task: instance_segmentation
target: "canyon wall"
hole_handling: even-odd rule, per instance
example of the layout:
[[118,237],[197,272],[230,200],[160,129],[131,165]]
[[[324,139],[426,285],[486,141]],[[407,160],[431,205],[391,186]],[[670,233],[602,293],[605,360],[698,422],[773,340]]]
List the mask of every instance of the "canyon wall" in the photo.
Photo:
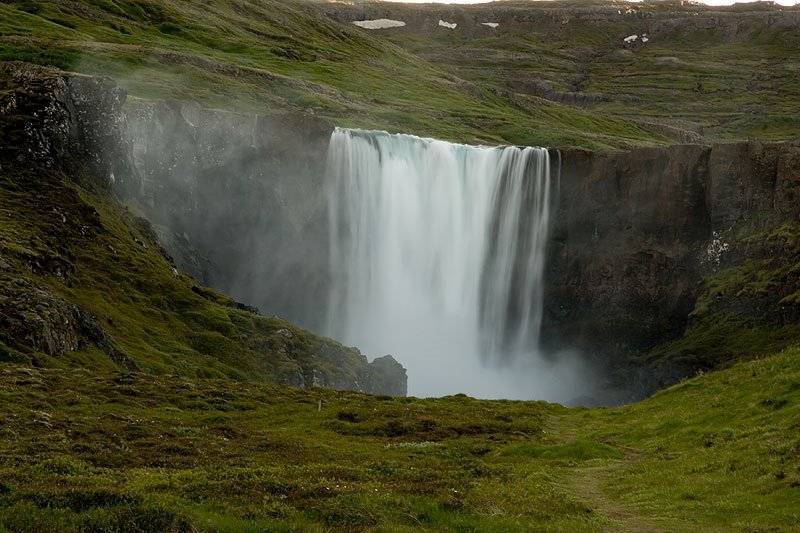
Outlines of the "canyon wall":
[[[796,273],[779,271],[778,264],[790,269],[798,261],[798,251],[791,237],[800,216],[800,145],[745,142],[708,147],[685,145],[602,154],[570,149],[561,151],[563,160],[558,200],[547,261],[547,290],[542,338],[553,347],[571,346],[590,356],[609,360],[612,365],[624,370],[629,357],[645,353],[656,346],[680,338],[699,321],[698,299],[710,290],[708,280],[758,259],[762,286],[751,299],[741,285],[712,295],[718,303],[738,301],[737,317],[750,316],[742,325],[768,323],[781,312],[783,325],[798,323],[797,305],[785,300],[800,289]],[[703,369],[702,354],[693,354],[684,361],[650,362],[625,378],[646,393]],[[779,227],[787,227],[787,238],[774,234]]]
[[[751,238],[798,219],[800,200],[799,147],[793,144],[745,142],[710,146],[686,145],[603,153],[568,148],[559,150],[560,167],[546,263],[546,289],[541,339],[545,352],[576,351],[612,372],[608,387],[629,390],[636,398],[718,363],[699,353],[644,362],[631,359],[680,338],[701,321],[695,310],[708,285],[703,280],[761,256],[788,265],[795,259],[795,248]],[[261,309],[318,330],[323,327],[329,289],[327,219],[324,191],[324,164],[331,125],[306,116],[270,118],[201,109],[189,103],[133,102],[127,108],[135,181],[124,186],[128,198],[136,198],[179,265],[200,280]],[[780,311],[784,323],[796,323],[794,304],[778,303],[800,289],[790,277],[759,293],[760,313],[749,312],[751,326]],[[730,300],[746,301],[740,291],[717,298],[717,307]],[[746,312],[732,309],[738,317]]]

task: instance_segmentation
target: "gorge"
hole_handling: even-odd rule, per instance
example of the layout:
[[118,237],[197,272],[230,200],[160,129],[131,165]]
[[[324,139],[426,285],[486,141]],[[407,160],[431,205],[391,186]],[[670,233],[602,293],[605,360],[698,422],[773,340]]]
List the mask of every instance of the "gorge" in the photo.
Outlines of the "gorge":
[[800,192],[800,8],[763,2],[717,7],[682,1],[507,0],[472,6],[328,0],[7,0],[0,3],[0,532],[489,531],[796,531],[800,528]]
[[[789,267],[796,256],[792,242],[783,240],[780,227],[791,227],[796,217],[798,147],[790,143],[745,142],[710,146],[682,145],[607,153],[565,148],[549,155],[551,168],[559,171],[551,189],[549,237],[544,248],[540,347],[546,368],[561,356],[567,381],[574,378],[573,367],[587,367],[593,385],[584,384],[589,397],[612,403],[644,396],[659,388],[737,357],[743,350],[751,356],[784,346],[792,339],[797,309],[792,297],[800,288]],[[200,280],[272,314],[283,316],[317,331],[340,334],[348,323],[386,320],[386,328],[407,341],[416,337],[365,300],[336,286],[336,273],[329,269],[339,261],[358,261],[363,270],[375,259],[364,242],[338,258],[330,256],[329,216],[326,173],[330,140],[348,136],[321,120],[296,116],[270,118],[207,110],[185,103],[133,103],[126,110],[134,145],[134,184],[120,180],[117,186],[133,192],[180,266]],[[448,276],[437,270],[457,257],[444,229],[439,235],[425,216],[451,222],[459,217],[477,228],[489,216],[486,205],[468,217],[454,208],[466,209],[456,195],[399,226],[442,257],[440,265],[430,257],[417,265],[421,278],[445,280],[437,293],[417,286],[418,301],[458,307],[460,312],[473,314],[469,336],[486,333],[474,304],[479,295],[458,289],[460,267],[448,264]],[[397,136],[397,145],[418,151],[405,162],[396,154],[381,163],[418,169],[432,153],[461,165],[473,154],[503,153]],[[377,235],[393,215],[347,204],[351,213],[361,213],[370,224],[359,237],[384,245],[387,239],[411,240],[409,234]],[[372,165],[392,136],[366,133],[355,136]],[[351,298],[362,319],[355,319],[337,305],[329,309],[326,296],[332,289],[335,299]],[[513,311],[511,320],[528,312],[535,325],[535,305],[526,310],[507,298],[494,303]],[[724,331],[748,331],[753,343],[744,348]],[[480,259],[470,264],[473,290],[478,291],[479,268],[488,268]],[[754,261],[768,269],[768,282],[756,283]],[[734,303],[744,297],[758,304],[746,313]],[[374,357],[393,350],[370,344],[367,354]],[[456,376],[456,360],[442,367],[443,375]],[[474,342],[459,334],[473,354],[466,359],[478,360]],[[364,202],[366,197],[355,195],[347,201]],[[730,286],[721,287],[717,278],[729,279]],[[433,324],[421,314],[417,318],[428,327]],[[455,392],[460,383],[439,390]],[[412,288],[404,287],[401,295],[410,297]],[[654,358],[631,359],[651,352]],[[307,154],[302,158],[293,157],[298,149]],[[329,315],[342,312],[331,325]],[[439,147],[425,154],[423,146]],[[401,267],[396,259],[386,267]],[[474,390],[486,390],[486,381]]]

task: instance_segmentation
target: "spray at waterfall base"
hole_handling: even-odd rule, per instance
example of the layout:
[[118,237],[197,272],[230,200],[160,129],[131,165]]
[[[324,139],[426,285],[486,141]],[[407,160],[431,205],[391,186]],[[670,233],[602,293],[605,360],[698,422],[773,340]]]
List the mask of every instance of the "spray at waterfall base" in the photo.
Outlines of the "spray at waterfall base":
[[548,150],[540,148],[466,146],[412,136],[358,130],[336,129],[332,134],[328,156],[331,290],[327,334],[372,355],[391,353],[409,369],[409,393],[420,397],[462,393],[485,398],[538,399],[568,402],[587,389],[578,358],[561,354],[557,357],[543,357],[538,348],[543,305],[545,253],[551,209],[551,193],[558,185],[558,164],[552,165]]

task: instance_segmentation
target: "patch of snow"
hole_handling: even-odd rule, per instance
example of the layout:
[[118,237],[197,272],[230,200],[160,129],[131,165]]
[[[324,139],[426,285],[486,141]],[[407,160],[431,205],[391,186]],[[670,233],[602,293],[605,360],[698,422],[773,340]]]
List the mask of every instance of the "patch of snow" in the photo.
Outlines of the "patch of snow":
[[499,25],[499,23],[491,22],[485,22],[480,24],[493,28],[497,28]]
[[643,43],[645,43],[649,41],[649,38],[643,36],[641,39]]
[[375,20],[353,21],[353,24],[362,28],[373,30],[378,29],[383,29],[397,27],[402,27],[406,25],[406,23],[402,21],[387,19],[377,19]]
[[454,29],[457,27],[457,23],[449,23],[445,21],[440,19],[438,23],[439,26],[445,27],[449,29]]
[[622,40],[626,43],[630,43],[634,42],[638,39],[638,35],[634,35],[630,35]]

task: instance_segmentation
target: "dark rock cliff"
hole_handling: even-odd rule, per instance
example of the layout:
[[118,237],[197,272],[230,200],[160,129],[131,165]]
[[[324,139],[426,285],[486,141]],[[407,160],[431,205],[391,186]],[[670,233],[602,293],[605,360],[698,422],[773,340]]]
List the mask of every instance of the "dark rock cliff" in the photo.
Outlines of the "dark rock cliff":
[[[782,312],[784,324],[797,323],[797,305],[784,300],[800,289],[800,278],[789,271],[798,259],[795,244],[774,236],[775,228],[797,223],[800,216],[800,149],[797,145],[750,142],[709,147],[687,145],[604,154],[564,149],[560,184],[547,265],[545,309],[542,337],[552,348],[570,346],[593,358],[608,359],[640,395],[722,362],[702,353],[682,353],[671,361],[655,360],[630,366],[629,357],[646,353],[656,347],[688,335],[701,323],[698,305],[709,290],[708,279],[758,259],[768,261],[772,270],[761,268],[761,277],[774,270],[777,277],[766,280],[757,297],[732,289],[714,296],[718,308],[724,301],[737,320],[750,316],[743,326],[773,322],[772,312]],[[688,351],[715,351],[715,346],[699,346]],[[748,357],[756,354],[730,353],[730,357]]]
[[[798,217],[797,146],[754,142],[716,146],[682,145],[609,153],[569,149],[560,151],[561,171],[547,261],[545,311],[541,337],[548,351],[574,350],[611,371],[608,387],[628,391],[613,398],[635,398],[742,354],[730,352],[706,357],[704,346],[647,361],[633,359],[683,337],[702,322],[695,310],[707,289],[704,279],[759,256],[778,255],[785,266],[793,262],[791,249],[780,251],[743,243],[743,239]],[[262,308],[316,328],[326,313],[327,275],[327,217],[324,196],[324,164],[330,126],[323,122],[293,117],[276,119],[204,110],[182,103],[133,102],[127,113],[137,169],[134,193],[182,265],[209,284]],[[798,288],[789,278],[780,290],[761,295],[763,315]]]
[[126,144],[122,141],[126,126],[121,110],[127,94],[111,79],[79,75],[65,75],[59,71],[19,62],[0,62],[0,79],[7,88],[3,95],[0,112],[4,124],[0,134],[3,161],[20,165],[39,165],[55,168],[64,168],[79,159],[91,171],[95,183],[107,188],[116,174],[127,174],[130,170]]

